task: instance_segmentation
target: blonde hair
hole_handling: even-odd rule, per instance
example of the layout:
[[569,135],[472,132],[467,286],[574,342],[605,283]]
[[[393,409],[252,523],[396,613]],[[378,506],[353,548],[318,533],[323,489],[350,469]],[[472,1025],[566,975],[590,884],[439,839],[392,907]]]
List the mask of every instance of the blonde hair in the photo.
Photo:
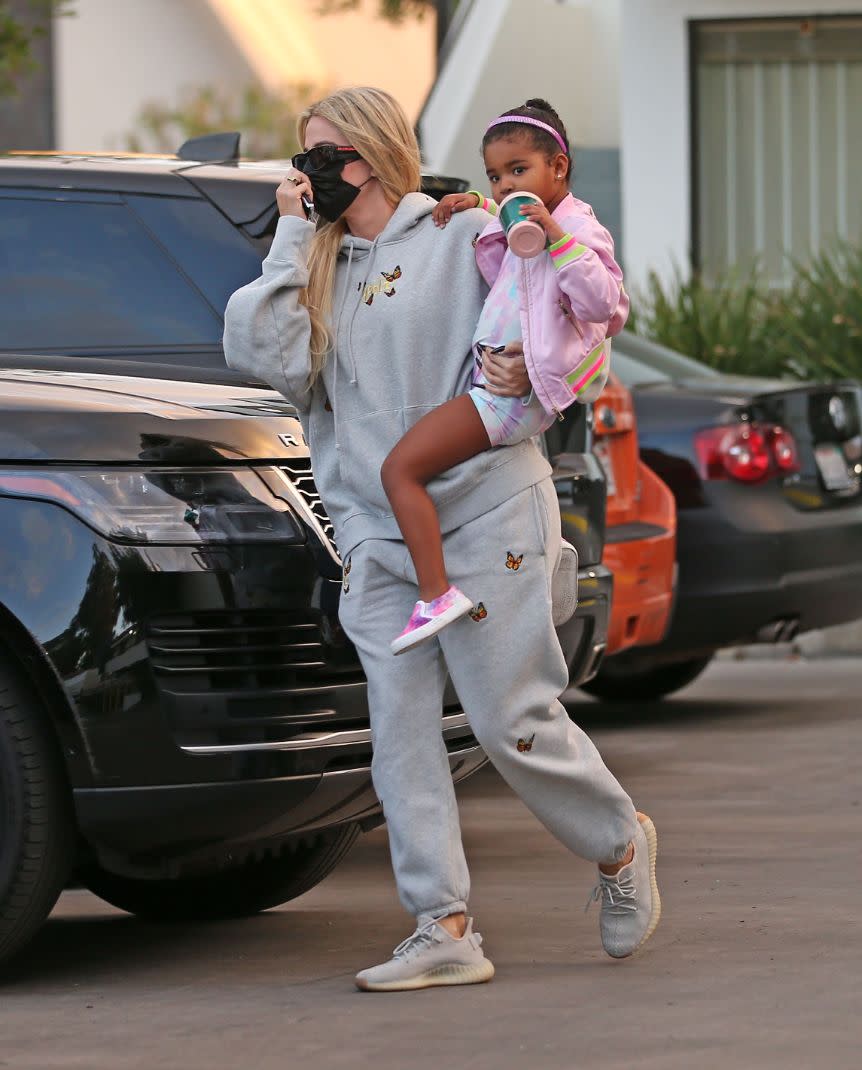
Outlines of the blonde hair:
[[[382,90],[369,87],[349,87],[337,91],[308,107],[298,118],[299,142],[304,145],[305,132],[310,118],[317,116],[332,123],[370,166],[389,203],[396,206],[406,194],[420,189],[420,155],[415,133],[403,109],[391,95]],[[308,385],[313,385],[323,368],[333,341],[330,330],[335,266],[341,242],[348,229],[342,218],[335,222],[320,224],[312,240],[309,261],[309,282],[299,299],[308,309],[311,322],[311,368]]]

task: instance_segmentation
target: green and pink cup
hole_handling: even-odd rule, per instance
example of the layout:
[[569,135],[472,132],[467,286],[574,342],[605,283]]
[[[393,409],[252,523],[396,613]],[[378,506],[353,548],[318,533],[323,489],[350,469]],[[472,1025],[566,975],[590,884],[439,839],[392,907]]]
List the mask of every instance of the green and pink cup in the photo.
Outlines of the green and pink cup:
[[524,206],[543,203],[539,196],[526,192],[513,192],[501,201],[499,208],[499,219],[507,238],[508,246],[515,255],[527,259],[535,257],[546,247],[547,238],[543,227],[521,215],[519,210]]

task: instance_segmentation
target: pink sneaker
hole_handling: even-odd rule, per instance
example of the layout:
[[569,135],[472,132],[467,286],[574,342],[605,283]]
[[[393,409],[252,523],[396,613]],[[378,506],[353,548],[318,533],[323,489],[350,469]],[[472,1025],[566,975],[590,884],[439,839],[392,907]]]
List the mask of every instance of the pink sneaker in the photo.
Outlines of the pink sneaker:
[[444,594],[429,602],[418,601],[405,629],[391,644],[393,654],[399,654],[430,638],[452,622],[468,613],[473,607],[473,603],[456,586],[451,586]]

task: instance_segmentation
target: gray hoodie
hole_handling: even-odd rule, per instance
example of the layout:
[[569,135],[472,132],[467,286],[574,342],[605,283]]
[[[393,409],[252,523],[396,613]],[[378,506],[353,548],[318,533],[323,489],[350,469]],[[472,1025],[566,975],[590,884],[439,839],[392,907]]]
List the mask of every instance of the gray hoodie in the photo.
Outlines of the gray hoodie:
[[[333,522],[340,552],[345,555],[367,538],[401,538],[379,478],[382,462],[399,439],[422,415],[468,388],[472,364],[471,341],[487,289],[475,264],[474,241],[489,219],[480,208],[460,213],[442,231],[434,226],[431,214],[435,201],[420,193],[405,195],[383,232],[374,241],[346,235],[336,265],[333,295],[334,349],[313,389],[308,389],[310,326],[307,312],[297,299],[308,280],[307,257],[315,226],[295,216],[282,216],[261,277],[232,294],[226,310],[224,344],[227,364],[266,382],[296,405],[310,449],[317,486]],[[488,451],[443,474],[429,485],[444,533],[453,530],[549,475],[550,467],[532,441]]]

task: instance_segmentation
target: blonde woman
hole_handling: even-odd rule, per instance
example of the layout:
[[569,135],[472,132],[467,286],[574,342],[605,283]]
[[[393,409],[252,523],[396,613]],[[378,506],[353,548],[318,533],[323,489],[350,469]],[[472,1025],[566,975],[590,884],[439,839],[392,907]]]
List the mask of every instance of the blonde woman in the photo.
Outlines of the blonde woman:
[[[389,644],[417,600],[416,576],[381,482],[381,464],[401,436],[427,412],[467,389],[473,336],[487,290],[475,265],[473,242],[490,218],[479,208],[459,213],[442,232],[433,223],[434,200],[420,193],[420,156],[411,125],[394,98],[375,88],[349,88],[318,101],[300,117],[299,132],[304,149],[276,193],[281,219],[261,277],[232,295],[225,315],[225,350],[228,364],[266,381],[296,405],[309,444],[318,488],[332,520],[347,575],[339,615],[365,669],[374,747],[372,775],[388,824],[392,861],[402,905],[417,918],[417,928],[387,960],[356,975],[359,989],[381,991],[489,981],[495,972],[467,915],[469,879],[440,719],[448,671],[477,738],[500,773],[548,829],[575,853],[598,863],[602,945],[614,958],[629,955],[651,935],[661,911],[655,880],[655,830],[648,818],[638,814],[586,735],[572,723],[558,699],[568,684],[567,667],[552,624],[551,580],[560,556],[560,518],[549,466],[532,441],[486,451],[454,467],[428,486],[439,516],[452,581],[481,597],[485,612],[464,616],[427,643],[393,659]],[[495,358],[484,369],[492,389],[518,397],[529,390],[522,363]],[[312,201],[323,220],[314,226],[302,201]]]

